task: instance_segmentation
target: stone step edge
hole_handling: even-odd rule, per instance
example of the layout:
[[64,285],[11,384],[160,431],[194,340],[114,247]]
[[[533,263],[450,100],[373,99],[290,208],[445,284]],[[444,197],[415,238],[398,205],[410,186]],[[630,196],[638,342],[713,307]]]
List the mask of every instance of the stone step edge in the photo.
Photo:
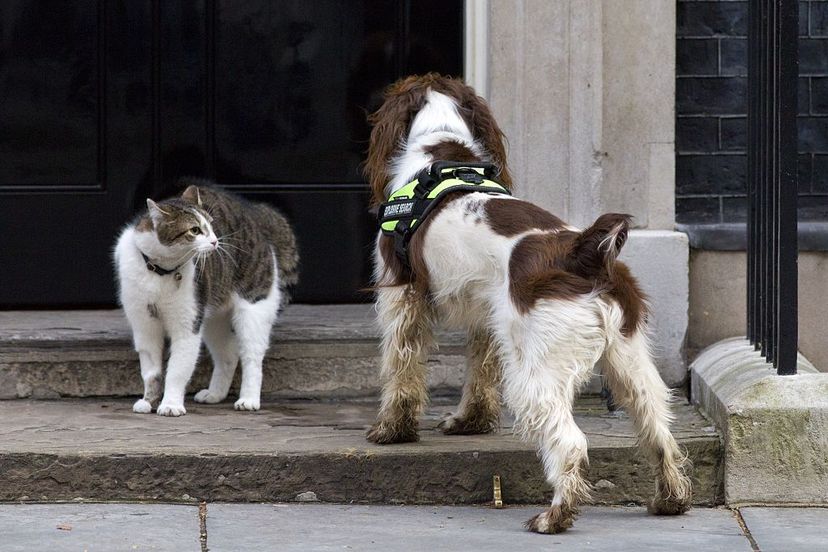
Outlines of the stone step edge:
[[[492,475],[500,475],[504,504],[541,503],[551,501],[551,492],[544,480],[540,464],[534,450],[443,452],[412,448],[398,454],[375,454],[335,452],[273,454],[181,455],[0,453],[0,501],[29,501],[44,502],[85,500],[132,501],[290,502],[302,493],[313,492],[319,501],[338,503],[481,504],[492,500]],[[635,447],[590,447],[589,478],[595,486],[592,493],[594,504],[645,504],[655,488],[649,468]],[[721,446],[716,436],[680,440],[693,464],[694,505],[721,505]]]

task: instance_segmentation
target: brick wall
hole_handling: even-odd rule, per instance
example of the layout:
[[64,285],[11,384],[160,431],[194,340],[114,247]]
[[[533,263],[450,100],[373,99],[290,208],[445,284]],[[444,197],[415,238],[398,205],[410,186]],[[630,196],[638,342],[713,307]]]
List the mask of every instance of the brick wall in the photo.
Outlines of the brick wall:
[[[745,220],[746,141],[747,47],[747,2],[730,0],[677,0],[676,161],[676,214],[678,222],[737,222]],[[799,137],[799,208],[801,220],[828,220],[828,1],[800,0],[800,62],[798,127]]]

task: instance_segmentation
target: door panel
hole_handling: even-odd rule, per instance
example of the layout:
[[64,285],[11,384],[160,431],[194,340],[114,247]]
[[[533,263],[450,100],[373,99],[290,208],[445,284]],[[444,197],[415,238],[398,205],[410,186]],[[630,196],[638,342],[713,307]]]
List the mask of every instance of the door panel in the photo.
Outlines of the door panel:
[[109,252],[116,233],[131,211],[130,185],[135,187],[150,159],[148,82],[149,54],[143,37],[150,38],[146,5],[131,2],[111,10],[102,2],[80,1],[58,5],[43,1],[15,1],[2,3],[0,46],[0,174],[0,306],[67,306],[112,304],[115,293]]
[[146,197],[160,198],[177,192],[176,181],[181,176],[205,176],[251,199],[268,202],[283,210],[296,227],[302,258],[300,282],[294,300],[305,302],[351,302],[370,298],[359,290],[368,285],[375,224],[367,209],[368,195],[360,169],[369,132],[364,116],[378,107],[383,87],[405,73],[434,70],[459,76],[462,69],[462,0],[253,0],[109,1],[77,0],[65,3],[13,0],[0,4],[0,203],[0,308],[113,305],[116,296],[109,254],[119,228],[144,206]]

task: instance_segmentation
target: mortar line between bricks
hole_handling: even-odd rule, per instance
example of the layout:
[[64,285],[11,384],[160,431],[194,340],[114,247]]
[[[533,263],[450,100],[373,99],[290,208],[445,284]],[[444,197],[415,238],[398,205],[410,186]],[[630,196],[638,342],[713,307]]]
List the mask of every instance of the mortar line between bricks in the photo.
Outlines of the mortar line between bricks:
[[752,548],[753,552],[762,552],[757,542],[752,535],[739,509],[736,508],[732,510],[736,519],[739,524],[744,535],[748,540]]
[[201,552],[209,552],[208,546],[207,523],[207,504],[205,500],[199,503],[198,511],[199,525],[199,537]]

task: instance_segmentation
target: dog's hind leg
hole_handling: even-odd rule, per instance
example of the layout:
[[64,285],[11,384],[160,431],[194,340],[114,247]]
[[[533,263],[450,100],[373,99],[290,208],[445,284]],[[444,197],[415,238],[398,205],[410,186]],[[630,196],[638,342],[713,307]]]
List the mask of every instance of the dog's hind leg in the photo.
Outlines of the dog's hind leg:
[[683,513],[690,508],[692,495],[691,483],[684,471],[686,457],[680,450],[669,429],[672,417],[669,405],[671,395],[652,361],[646,337],[638,328],[629,335],[610,329],[606,359],[605,375],[614,400],[629,413],[636,427],[640,444],[655,472],[656,487],[655,496],[649,507],[651,513],[663,515],[674,515]]
[[588,463],[586,437],[574,421],[572,410],[577,379],[572,377],[573,363],[562,357],[517,376],[521,381],[510,381],[510,377],[504,381],[506,392],[507,404],[516,414],[516,432],[537,444],[547,481],[555,489],[551,507],[529,520],[525,526],[532,531],[542,533],[559,533],[571,527],[578,513],[578,505],[589,498],[588,484],[582,475]]
[[418,417],[427,402],[427,356],[433,343],[432,330],[433,320],[432,311],[425,297],[409,286],[388,287],[378,290],[377,311],[382,334],[381,358],[381,376],[383,383],[381,405],[377,421],[368,432],[367,439],[378,444],[385,444],[418,441]]
[[489,433],[498,428],[501,405],[499,387],[501,375],[500,362],[496,345],[490,333],[484,328],[470,331],[467,343],[467,373],[460,404],[456,413],[447,417],[440,425],[445,434],[463,435]]
[[578,514],[578,505],[583,502],[589,500],[589,486],[584,475],[588,462],[586,437],[575,423],[572,413],[572,402],[564,402],[570,392],[566,391],[557,396],[547,393],[549,402],[541,416],[545,417],[537,428],[530,432],[537,441],[547,480],[554,489],[553,501],[550,508],[528,520],[525,525],[529,530],[540,533],[559,533],[571,527]]
[[538,533],[559,533],[571,527],[578,512],[578,504],[589,499],[589,486],[582,475],[588,463],[586,437],[576,424],[572,412],[576,390],[589,378],[594,364],[603,351],[604,335],[595,310],[583,303],[572,301],[557,301],[534,311],[509,326],[503,334],[503,386],[506,405],[515,413],[515,433],[537,444],[547,480],[555,489],[551,507],[527,522],[527,528]]

